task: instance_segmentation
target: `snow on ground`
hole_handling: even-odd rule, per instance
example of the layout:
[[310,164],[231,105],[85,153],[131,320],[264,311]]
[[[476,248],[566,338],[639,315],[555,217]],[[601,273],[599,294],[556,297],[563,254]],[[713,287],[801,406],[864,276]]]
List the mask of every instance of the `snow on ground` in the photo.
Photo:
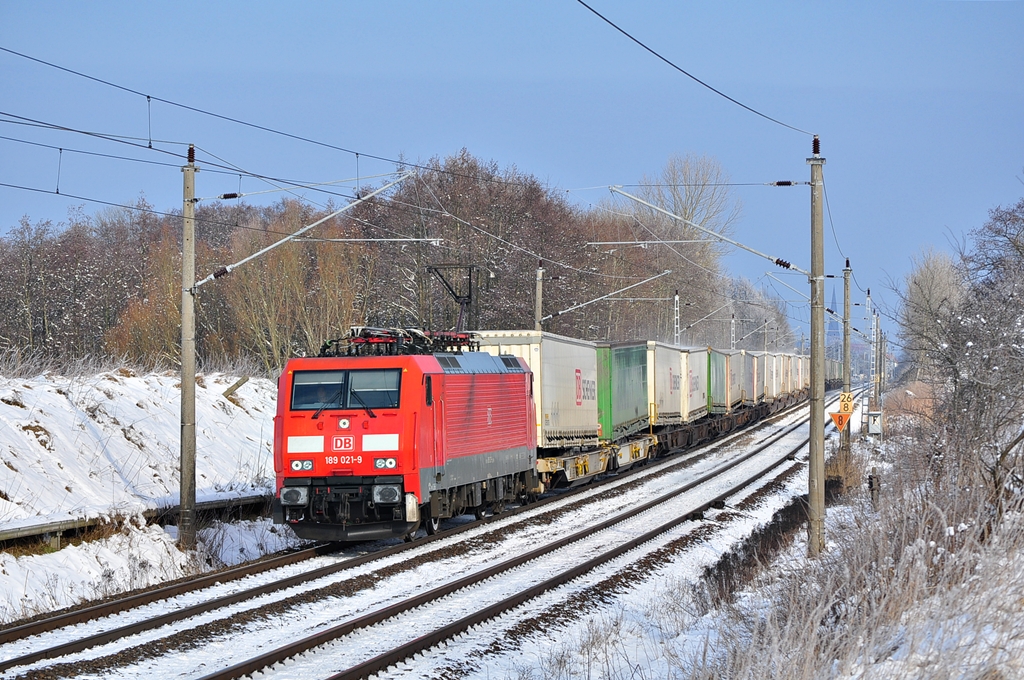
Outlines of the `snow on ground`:
[[[178,504],[179,492],[180,387],[176,374],[137,375],[122,369],[81,379],[44,375],[31,379],[0,379],[0,528],[14,528],[64,520],[133,514]],[[270,493],[273,485],[272,428],[275,389],[271,380],[251,379],[227,399],[222,394],[236,378],[217,374],[199,377],[196,392],[196,481],[198,501]]]
[[[29,379],[0,378],[0,531],[75,519],[112,518],[117,522],[109,537],[49,553],[16,557],[0,552],[0,624],[96,598],[181,577],[199,570],[242,562],[298,544],[292,533],[263,521],[211,526],[200,531],[200,552],[189,556],[175,548],[174,528],[147,527],[140,513],[179,504],[180,385],[176,373],[137,375],[122,369],[94,376],[70,378],[48,374]],[[213,373],[199,378],[196,391],[196,480],[198,501],[271,494],[273,490],[272,446],[275,385],[268,379],[251,379],[228,398],[222,394],[237,378]]]

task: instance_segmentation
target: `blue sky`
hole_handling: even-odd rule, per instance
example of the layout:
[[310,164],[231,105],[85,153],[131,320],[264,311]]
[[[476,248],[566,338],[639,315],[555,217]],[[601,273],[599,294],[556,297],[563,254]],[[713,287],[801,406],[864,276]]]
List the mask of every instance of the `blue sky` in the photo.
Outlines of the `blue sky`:
[[[810,138],[745,111],[666,66],[572,0],[501,2],[322,2],[297,5],[263,2],[0,2],[0,46],[159,97],[358,151],[360,176],[391,171],[394,165],[367,156],[419,161],[468,149],[473,155],[535,175],[582,206],[608,199],[607,184],[630,184],[660,171],[671,154],[713,155],[737,184],[809,179]],[[1024,2],[695,3],[594,0],[590,5],[677,65],[730,96],[782,122],[820,135],[834,239],[826,214],[826,269],[839,275],[844,255],[851,258],[858,284],[890,307],[896,300],[885,284],[907,274],[912,256],[931,246],[943,250],[986,219],[988,210],[1024,197]],[[210,153],[251,172],[306,181],[326,181],[356,176],[356,156],[288,139],[161,104],[0,51],[0,112],[84,130],[197,144],[201,160]],[[179,169],[98,158],[0,139],[0,182],[44,190],[45,194],[0,186],[0,230],[6,231],[22,217],[66,221],[69,208],[84,203],[65,194],[125,204],[143,195],[159,211],[181,206]],[[733,235],[740,241],[809,269],[809,189],[735,187],[744,210]],[[45,145],[178,163],[162,153],[72,134],[1,122],[0,135]],[[725,261],[731,272],[762,284],[765,271],[786,276],[766,262],[738,252]],[[238,176],[199,172],[196,195],[210,196],[239,190]],[[243,193],[269,188],[246,177]],[[789,274],[791,285],[806,288],[806,280]],[[182,146],[155,142],[156,147],[180,152]],[[61,196],[54,195],[59,164]],[[85,202],[87,214],[102,206]]]

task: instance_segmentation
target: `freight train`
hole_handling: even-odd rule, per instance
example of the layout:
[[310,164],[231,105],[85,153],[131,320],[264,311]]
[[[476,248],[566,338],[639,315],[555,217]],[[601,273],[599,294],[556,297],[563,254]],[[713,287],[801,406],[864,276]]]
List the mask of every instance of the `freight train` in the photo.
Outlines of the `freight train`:
[[[600,474],[624,469],[675,449],[696,444],[754,421],[807,397],[809,386],[809,358],[792,354],[678,347],[658,342],[593,343],[539,331],[487,331],[455,333],[357,327],[343,340],[326,346],[319,357],[289,359],[279,379],[274,431],[275,494],[273,521],[288,524],[301,539],[352,541],[411,536],[421,526],[435,534],[442,519],[468,513],[500,512],[507,502],[527,500],[549,488],[584,484]],[[828,367],[829,376],[837,372],[834,361]]]

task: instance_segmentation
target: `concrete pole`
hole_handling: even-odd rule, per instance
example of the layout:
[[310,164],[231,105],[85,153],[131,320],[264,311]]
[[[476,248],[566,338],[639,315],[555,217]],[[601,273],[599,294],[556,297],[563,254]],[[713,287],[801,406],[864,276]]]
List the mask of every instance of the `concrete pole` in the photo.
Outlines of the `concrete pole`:
[[674,345],[678,347],[680,344],[680,307],[678,290],[676,290],[674,298]]
[[[843,272],[844,282],[843,333],[843,392],[849,393],[851,389],[850,309],[850,283],[852,270],[848,258]],[[850,433],[852,426],[849,422],[840,435],[840,450],[844,457],[848,457],[850,450]]]
[[764,360],[765,368],[763,378],[763,392],[766,398],[769,393],[768,388],[768,336],[768,329],[769,319],[765,319],[763,334]]
[[806,161],[811,167],[811,282],[810,394],[810,433],[808,551],[811,557],[819,556],[825,547],[824,526],[825,513],[824,494],[824,398],[825,394],[824,292],[823,215],[823,182],[822,167],[826,160],[820,156],[819,138],[815,136],[813,142],[813,156]]
[[535,330],[540,331],[542,330],[542,325],[541,320],[543,315],[542,312],[542,286],[544,270],[540,265],[539,261],[536,273],[535,311]]
[[195,382],[196,362],[194,297],[195,271],[194,174],[198,171],[194,163],[194,147],[190,145],[188,151],[188,164],[183,167],[183,232],[181,330],[181,422],[180,445],[180,510],[178,528],[178,543],[184,549],[194,549],[196,540],[195,511],[195,456],[196,450],[195,419]]
[[874,410],[874,385],[876,369],[875,326],[875,321],[870,292],[870,287],[866,295],[866,319],[870,322],[869,341],[869,376],[872,391],[869,395],[869,410]]
[[880,347],[880,331],[877,312],[872,314],[872,370],[874,410],[876,411],[880,410],[880,384],[881,380],[880,373],[881,368],[879,359]]

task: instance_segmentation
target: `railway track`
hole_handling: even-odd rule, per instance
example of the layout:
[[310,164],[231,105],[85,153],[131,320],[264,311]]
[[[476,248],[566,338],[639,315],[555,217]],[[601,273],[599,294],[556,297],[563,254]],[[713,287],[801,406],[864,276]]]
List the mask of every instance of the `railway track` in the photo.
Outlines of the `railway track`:
[[[519,606],[548,591],[559,587],[666,534],[686,522],[700,518],[707,511],[794,457],[807,443],[807,437],[771,457],[770,461],[757,465],[754,471],[747,469],[728,481],[724,487],[687,504],[677,502],[685,496],[749,462],[795,431],[798,426],[788,429],[752,451],[649,502],[558,540],[422,594],[404,600],[362,617],[350,620],[226,669],[203,676],[203,680],[225,680],[241,677],[267,668],[358,631],[387,622],[396,622],[400,616],[414,609],[430,605],[439,610],[433,617],[443,621],[445,612],[462,610],[462,606],[437,603],[459,592],[475,588],[501,574],[507,574],[543,557],[547,562],[536,571],[550,571],[555,553],[573,544],[588,541],[594,545],[573,552],[589,554],[596,549],[597,555],[581,561],[561,560],[549,578],[528,579],[532,584],[440,627],[329,676],[339,680],[354,680],[372,675]],[[621,531],[634,537],[602,546],[594,537],[629,522]],[[672,517],[645,531],[635,532],[655,508]],[[466,593],[459,601],[465,605],[490,599],[479,594]],[[345,657],[363,647],[362,641],[354,641],[340,656]],[[305,674],[303,669],[289,668],[287,672]],[[665,512],[668,504],[673,504],[673,511]]]
[[[637,508],[603,521],[565,538],[508,559],[497,553],[479,561],[493,563],[473,574],[465,576],[361,616],[346,616],[341,624],[323,627],[308,640],[292,642],[264,655],[235,664],[229,671],[218,671],[206,677],[235,677],[301,653],[301,648],[316,647],[332,636],[344,635],[379,623],[380,617],[394,616],[471,587],[473,582],[493,578],[584,539],[586,535],[608,530],[676,499],[759,455],[756,451],[741,457],[733,457],[726,467],[713,466],[700,477],[644,503],[635,500],[649,479],[672,469],[687,470],[744,441],[756,439],[761,431],[751,427],[691,454],[672,457],[602,483],[550,498],[542,502],[489,518],[485,522],[468,525],[436,535],[427,540],[393,546],[371,554],[310,570],[252,588],[234,588],[230,593],[196,598],[203,601],[186,606],[162,607],[173,610],[120,626],[111,621],[100,631],[76,636],[68,633],[44,635],[39,632],[46,629],[44,622],[35,622],[32,634],[21,626],[23,635],[36,635],[31,644],[24,644],[20,654],[15,628],[4,631],[7,643],[0,650],[0,670],[21,669],[23,677],[59,677],[70,672],[75,666],[115,668],[119,662],[114,657],[133,656],[97,647],[151,631],[146,640],[171,638],[189,645],[180,625],[176,633],[171,623],[190,620],[209,620],[211,611],[222,611],[224,620],[261,611],[271,619],[276,616],[273,603],[238,609],[240,605],[278,592],[286,603],[285,607],[299,606],[307,594],[330,590],[333,586],[316,584],[342,575],[343,582],[367,580],[366,574],[376,571],[402,573],[403,569],[395,564],[405,562],[425,565],[436,564],[469,552],[489,543],[499,543],[519,522],[516,515],[534,515],[533,522],[542,529],[551,523],[587,514],[586,507],[598,502],[613,506],[616,498]],[[658,531],[638,531],[634,528],[631,533],[643,535],[584,564],[568,567],[549,579],[535,577],[530,580],[536,583],[527,591],[503,598],[486,609],[449,624],[443,630],[431,631],[419,644],[430,644],[439,635],[451,635],[452,626],[472,626],[480,617],[489,618],[494,607],[512,607],[514,598],[530,597],[529,592],[540,592],[557,586],[556,578],[571,579],[651,539]],[[718,503],[732,492],[725,489],[687,511],[673,511],[672,527],[692,518]],[[84,650],[92,651],[78,662],[70,660],[48,668],[37,662]],[[376,663],[390,663],[404,652],[410,643],[382,654]],[[780,414],[762,424],[772,428],[771,421],[788,417]],[[203,623],[198,628],[217,628],[217,624]],[[75,639],[51,645],[54,640],[68,637]],[[77,612],[78,621],[85,621],[84,612]],[[760,449],[770,446],[772,442],[762,442]],[[224,575],[214,575],[214,579],[225,581]],[[545,507],[553,504],[559,506],[551,511]],[[739,481],[749,485],[750,477]],[[363,669],[352,672],[358,673],[371,672]],[[203,629],[202,634],[217,632]],[[147,594],[151,602],[157,596]],[[410,556],[399,556],[411,550]],[[782,460],[792,454],[788,450]],[[662,533],[668,529],[659,527]]]

